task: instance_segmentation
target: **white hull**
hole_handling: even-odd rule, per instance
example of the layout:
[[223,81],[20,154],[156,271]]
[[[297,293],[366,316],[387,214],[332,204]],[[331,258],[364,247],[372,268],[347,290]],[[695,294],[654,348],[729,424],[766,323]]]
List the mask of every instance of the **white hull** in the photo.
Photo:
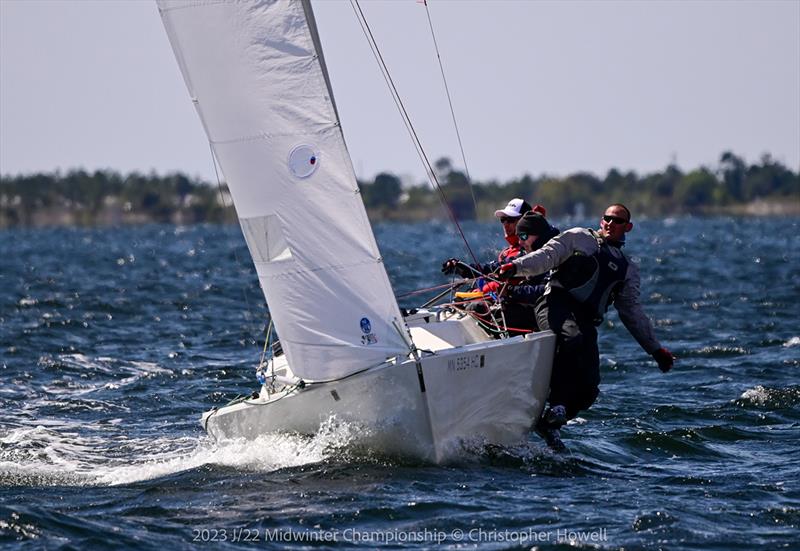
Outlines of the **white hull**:
[[458,453],[464,441],[477,441],[505,445],[517,443],[526,435],[542,411],[549,387],[555,337],[550,331],[502,340],[483,340],[473,323],[467,319],[421,320],[410,326],[417,346],[434,352],[420,358],[420,374],[415,359],[384,365],[334,382],[309,384],[303,388],[265,395],[205,413],[202,421],[208,432],[216,438],[252,438],[271,432],[315,433],[323,422],[332,417],[361,429],[358,443],[386,453],[410,456],[437,463],[444,462]]

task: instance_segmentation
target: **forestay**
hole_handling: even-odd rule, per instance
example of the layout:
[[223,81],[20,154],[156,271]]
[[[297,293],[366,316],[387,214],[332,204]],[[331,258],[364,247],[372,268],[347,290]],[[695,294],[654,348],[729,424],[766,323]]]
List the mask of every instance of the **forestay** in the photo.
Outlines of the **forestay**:
[[179,66],[232,195],[237,213],[266,299],[290,365],[297,376],[313,381],[343,376],[409,351],[399,330],[406,331],[364,208],[338,119],[310,5],[307,1],[236,2],[199,0],[158,1],[158,6]]

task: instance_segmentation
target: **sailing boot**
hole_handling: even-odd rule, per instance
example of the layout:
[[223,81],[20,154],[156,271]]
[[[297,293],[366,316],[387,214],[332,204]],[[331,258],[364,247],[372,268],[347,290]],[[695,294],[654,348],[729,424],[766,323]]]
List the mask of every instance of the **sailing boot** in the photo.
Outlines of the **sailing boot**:
[[535,431],[545,442],[549,448],[556,452],[561,452],[567,449],[561,438],[559,429],[546,427],[541,422],[536,425]]
[[567,415],[565,406],[561,405],[556,405],[550,407],[542,416],[540,420],[541,424],[548,428],[557,429],[561,428],[567,421]]

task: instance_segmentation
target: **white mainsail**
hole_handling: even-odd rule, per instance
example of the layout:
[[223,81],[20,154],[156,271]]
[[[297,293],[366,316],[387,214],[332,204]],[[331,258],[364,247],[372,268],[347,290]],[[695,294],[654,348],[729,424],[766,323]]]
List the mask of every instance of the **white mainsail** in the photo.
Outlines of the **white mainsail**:
[[263,291],[292,372],[306,380],[322,380],[341,377],[409,351],[400,331],[406,331],[362,202],[339,123],[309,1],[290,0],[239,2],[204,0],[156,0],[178,63],[230,191]]

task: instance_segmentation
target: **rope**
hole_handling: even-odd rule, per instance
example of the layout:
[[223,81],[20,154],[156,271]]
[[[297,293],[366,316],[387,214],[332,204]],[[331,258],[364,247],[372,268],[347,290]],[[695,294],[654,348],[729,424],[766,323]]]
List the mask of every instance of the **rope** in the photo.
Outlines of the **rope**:
[[[273,320],[271,318],[266,331],[265,343],[262,352],[259,364],[259,369],[264,365],[264,361],[269,343],[270,345],[273,324]],[[274,376],[274,361],[272,367]]]
[[[508,331],[513,331],[523,333],[531,333],[535,332],[535,330],[509,327],[505,324],[505,319],[503,315],[503,324],[502,326],[492,322],[474,312],[466,310],[462,310],[479,322],[492,327],[497,328],[497,332],[508,337]],[[483,299],[474,299],[472,300],[479,301]]]
[[474,262],[479,262],[468,241],[447,199],[413,125],[383,58],[373,34],[366,20],[358,0],[350,0],[351,5],[368,42],[400,114],[407,129],[429,179],[438,193],[449,215]]
[[460,133],[455,114],[451,96],[442,61],[432,22],[427,0],[423,0],[431,34],[435,49],[442,79],[444,85],[455,130],[463,164],[464,164],[467,180],[476,214],[477,212],[477,203],[467,162]]
[[435,286],[426,288],[423,288],[412,291],[398,295],[397,294],[397,298],[403,298],[432,291],[448,288],[467,283],[474,281],[474,277],[473,279],[466,279],[462,280]]

